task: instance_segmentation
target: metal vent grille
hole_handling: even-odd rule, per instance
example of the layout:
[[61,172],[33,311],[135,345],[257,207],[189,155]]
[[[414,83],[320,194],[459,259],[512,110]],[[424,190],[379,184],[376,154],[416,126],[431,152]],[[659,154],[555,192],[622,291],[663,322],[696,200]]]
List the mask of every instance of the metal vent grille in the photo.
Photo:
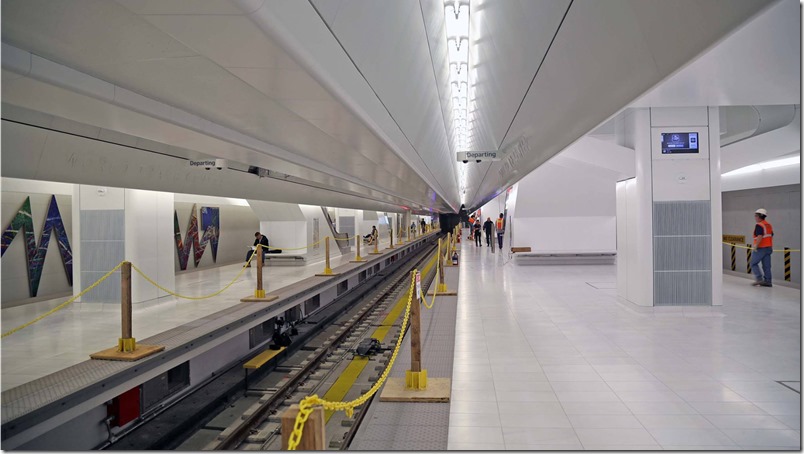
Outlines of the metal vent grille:
[[[125,251],[124,233],[125,229],[125,219],[124,210],[85,210],[80,212],[81,220],[81,253],[80,266],[82,286],[86,287],[100,278],[124,259]],[[93,290],[82,297],[82,302],[119,302],[121,293],[119,272],[116,273]]]
[[709,201],[675,201],[673,202],[654,202],[653,210],[654,236],[653,240],[654,254],[654,306],[712,305],[711,268],[711,214]]

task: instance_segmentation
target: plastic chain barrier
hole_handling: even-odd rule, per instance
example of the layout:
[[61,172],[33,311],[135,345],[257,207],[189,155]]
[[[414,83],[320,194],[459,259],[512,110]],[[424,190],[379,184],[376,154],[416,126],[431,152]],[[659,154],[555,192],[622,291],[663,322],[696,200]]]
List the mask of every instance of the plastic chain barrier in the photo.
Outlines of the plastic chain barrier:
[[3,333],[1,338],[4,338],[21,330],[53,314],[66,307],[85,294],[92,290],[118,270],[119,270],[124,262],[121,261],[119,264],[103,276],[78,294],[69,299],[65,302],[59,305],[47,312],[26,323],[4,333]]
[[414,270],[412,274],[410,288],[408,292],[408,299],[399,336],[389,362],[382,374],[370,390],[363,395],[349,402],[332,402],[321,399],[317,394],[306,397],[299,402],[299,411],[294,424],[294,428],[288,439],[288,450],[295,450],[300,442],[305,424],[314,407],[320,405],[326,410],[339,411],[344,410],[348,418],[351,417],[356,407],[363,404],[376,393],[386,380],[394,363],[402,344],[403,339],[408,322],[415,289],[415,277],[419,270]]
[[[755,249],[753,248],[740,245],[733,243],[727,242],[723,242],[724,245],[734,246],[735,247],[743,249]],[[785,250],[773,249],[773,252],[801,252],[801,250],[799,249],[789,249]]]

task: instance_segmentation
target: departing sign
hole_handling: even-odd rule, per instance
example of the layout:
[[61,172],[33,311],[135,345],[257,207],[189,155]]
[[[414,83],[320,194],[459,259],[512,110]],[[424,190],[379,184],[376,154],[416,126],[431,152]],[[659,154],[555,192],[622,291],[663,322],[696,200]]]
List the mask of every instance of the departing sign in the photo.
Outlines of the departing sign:
[[501,161],[501,154],[497,151],[466,151],[457,153],[457,158],[459,162],[476,160],[489,161]]

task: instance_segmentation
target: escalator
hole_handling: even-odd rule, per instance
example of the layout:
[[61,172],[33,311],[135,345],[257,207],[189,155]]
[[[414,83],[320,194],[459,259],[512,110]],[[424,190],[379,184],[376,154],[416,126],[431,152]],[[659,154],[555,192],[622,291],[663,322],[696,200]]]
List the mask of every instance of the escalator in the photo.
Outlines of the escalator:
[[334,220],[335,214],[333,209],[332,213],[329,208],[322,206],[321,208],[327,223],[332,233],[332,237],[339,248],[342,254],[350,253],[351,249],[350,245],[349,234],[345,232],[338,232]]

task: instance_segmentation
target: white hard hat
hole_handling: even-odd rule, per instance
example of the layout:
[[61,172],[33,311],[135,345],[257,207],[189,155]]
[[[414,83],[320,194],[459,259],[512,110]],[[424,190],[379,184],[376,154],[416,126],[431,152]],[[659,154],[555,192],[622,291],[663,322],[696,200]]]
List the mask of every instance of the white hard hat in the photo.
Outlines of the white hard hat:
[[767,212],[764,208],[760,208],[755,211],[756,214],[760,214],[764,216],[767,216]]

